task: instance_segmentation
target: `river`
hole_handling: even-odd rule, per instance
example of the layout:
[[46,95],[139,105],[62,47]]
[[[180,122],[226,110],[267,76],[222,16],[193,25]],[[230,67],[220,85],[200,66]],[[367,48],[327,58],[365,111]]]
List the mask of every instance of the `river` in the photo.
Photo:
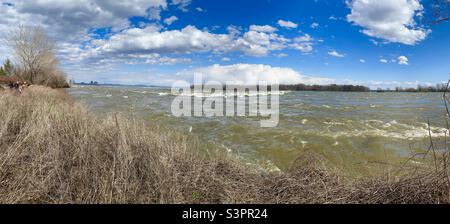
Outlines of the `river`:
[[444,138],[446,131],[445,107],[440,93],[377,93],[311,92],[281,92],[280,97],[280,122],[276,128],[260,128],[260,118],[250,117],[218,117],[212,118],[198,117],[178,118],[171,115],[171,103],[175,96],[170,94],[170,89],[151,87],[75,86],[68,91],[76,100],[85,104],[94,113],[99,116],[110,113],[119,112],[129,116],[145,119],[155,124],[172,128],[197,137],[206,150],[219,150],[229,153],[247,163],[256,165],[267,170],[286,170],[298,156],[308,150],[321,154],[331,162],[354,173],[361,174],[392,165],[397,161],[408,157],[413,153],[426,150],[429,143],[429,132],[427,122],[430,121],[433,138],[440,142]]

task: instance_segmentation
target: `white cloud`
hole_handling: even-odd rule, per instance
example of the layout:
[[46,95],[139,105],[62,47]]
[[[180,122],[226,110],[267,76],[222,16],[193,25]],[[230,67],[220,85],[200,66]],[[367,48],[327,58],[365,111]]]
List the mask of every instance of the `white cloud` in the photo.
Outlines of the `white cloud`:
[[289,55],[284,53],[283,53],[280,53],[273,55],[279,58],[287,57]]
[[149,53],[182,53],[205,52],[211,51],[222,52],[235,47],[233,41],[228,35],[222,34],[214,34],[200,30],[193,26],[188,26],[181,30],[160,31],[158,27],[153,26],[149,26],[144,28],[135,28],[129,29],[112,36],[109,40],[101,41],[99,47],[95,48],[95,53],[114,53],[139,52],[139,51]]
[[242,29],[243,28],[239,27],[233,25],[229,25],[231,26],[227,27],[227,31],[230,35],[234,37],[238,36],[243,32],[241,31]]
[[[266,56],[272,51],[277,51],[282,50],[288,47],[299,48],[302,43],[303,52],[310,52],[312,43],[306,41],[313,39],[307,35],[299,39],[291,40],[274,33],[259,32],[254,30],[271,31],[265,28],[255,27],[247,32],[242,34],[237,32],[226,34],[215,34],[205,30],[200,30],[193,26],[187,26],[180,30],[161,30],[161,28],[156,26],[149,26],[142,28],[131,28],[113,35],[108,40],[98,40],[92,41],[83,54],[84,58],[107,57],[105,56],[113,57],[119,54],[181,54],[202,53],[206,52],[213,53],[221,53],[240,52],[246,55],[259,57]],[[288,44],[293,42],[300,46],[292,46]]]
[[320,24],[318,23],[313,23],[309,26],[313,29],[317,29],[318,28]]
[[185,12],[189,11],[188,10],[187,7],[191,4],[192,0],[172,0],[172,4],[178,6],[179,9]]
[[384,64],[388,63],[388,60],[384,59],[380,59],[381,64],[382,63],[386,63]]
[[[12,27],[19,25],[17,24],[26,25],[41,26],[45,28],[49,35],[58,40],[66,42],[79,43],[86,41],[92,29],[111,27],[111,30],[115,32],[130,27],[129,17],[143,17],[152,20],[160,20],[160,12],[168,9],[168,0],[141,0],[119,1],[91,0],[82,0],[78,1],[68,0],[42,0],[38,1],[16,0],[9,4],[0,3],[0,32],[4,32]],[[173,4],[187,6],[190,1],[180,0],[171,2]]]
[[259,32],[251,30],[244,34],[242,38],[238,38],[235,42],[235,48],[230,50],[236,50],[241,51],[250,56],[266,56],[270,51],[283,50],[286,46],[286,45],[290,40],[276,34],[272,33]]
[[170,65],[187,63],[191,63],[193,59],[187,58],[177,58],[165,56],[161,56],[161,55],[154,53],[156,54],[136,55],[126,55],[124,59],[124,62],[130,64],[140,64],[141,60],[139,59],[145,59],[144,63],[146,64],[150,64],[155,65],[153,64],[164,65]]
[[305,34],[305,35],[297,37],[294,39],[296,42],[309,42],[313,41],[313,39],[309,34]]
[[338,52],[334,50],[329,52],[328,51],[328,55],[335,57],[337,57],[341,58],[345,57],[345,54],[338,53]]
[[292,84],[296,83],[315,84],[332,84],[335,80],[324,78],[313,77],[305,76],[290,68],[278,67],[273,67],[268,65],[256,64],[236,64],[224,66],[218,65],[207,66],[209,67],[198,68],[188,71],[182,72],[177,74],[178,77],[182,77],[187,81],[192,81],[192,76],[194,73],[203,75],[203,81],[216,81],[224,83],[228,82],[232,82],[244,84],[257,84],[262,81],[271,82],[278,82],[281,84]]
[[414,17],[422,14],[424,9],[419,0],[353,0],[349,2],[349,6],[351,9],[351,14],[347,15],[347,20],[364,28],[362,32],[371,37],[375,37],[389,41],[389,42],[400,43],[408,45],[414,45],[419,42],[425,40],[430,31],[417,26]]
[[279,20],[278,23],[279,26],[290,29],[294,29],[298,27],[298,24],[295,23],[290,21]]
[[[182,29],[170,30],[165,29],[159,22],[161,11],[169,9],[169,4],[185,11],[191,2],[190,0],[132,0],[124,2],[115,1],[89,0],[72,1],[66,0],[43,0],[30,2],[25,0],[16,0],[12,5],[6,4],[0,4],[0,32],[2,33],[18,24],[42,26],[50,36],[58,42],[57,54],[65,70],[71,73],[76,73],[74,68],[81,70],[93,65],[107,69],[113,68],[120,63],[143,64],[157,64],[168,65],[180,63],[191,63],[193,59],[183,54],[205,53],[222,54],[233,52],[238,52],[243,55],[259,57],[278,54],[283,55],[280,51],[286,49],[297,49],[304,53],[312,52],[314,43],[313,38],[306,34],[299,37],[290,39],[276,33],[278,28],[267,25],[261,26],[253,25],[245,32],[245,28],[230,26],[225,33],[197,28],[189,25]],[[138,16],[149,19],[135,26],[130,23],[129,18]],[[178,19],[175,15],[161,21],[169,25],[174,23]],[[4,59],[8,52],[5,46],[0,46],[0,59]],[[288,23],[291,27],[295,25]]]
[[227,57],[223,57],[221,60],[225,62],[227,62],[231,61],[231,59]]
[[313,49],[313,40],[314,40],[310,35],[306,34],[305,35],[294,38],[292,45],[291,43],[290,46],[292,48],[298,50],[304,53],[310,53]]
[[262,32],[267,33],[273,33],[277,31],[278,30],[274,27],[267,25],[262,26],[256,25],[251,25],[250,27],[250,31]]
[[204,9],[200,8],[202,7],[198,7],[195,9],[199,12],[204,12]]
[[409,65],[409,61],[407,57],[405,56],[399,56],[398,59],[398,64],[403,65]]
[[361,63],[365,63],[367,61],[364,59],[360,59],[359,62]]
[[174,22],[178,20],[178,17],[174,16],[171,16],[171,17],[164,19],[164,23],[168,25],[170,25]]

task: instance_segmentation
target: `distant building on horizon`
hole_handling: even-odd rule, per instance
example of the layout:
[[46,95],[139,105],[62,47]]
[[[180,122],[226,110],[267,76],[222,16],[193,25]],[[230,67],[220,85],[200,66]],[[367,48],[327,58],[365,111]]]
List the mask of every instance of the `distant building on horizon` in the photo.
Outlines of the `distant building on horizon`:
[[83,82],[78,83],[74,80],[71,80],[69,81],[71,85],[85,85],[96,86],[100,84],[96,81],[90,81],[89,83]]

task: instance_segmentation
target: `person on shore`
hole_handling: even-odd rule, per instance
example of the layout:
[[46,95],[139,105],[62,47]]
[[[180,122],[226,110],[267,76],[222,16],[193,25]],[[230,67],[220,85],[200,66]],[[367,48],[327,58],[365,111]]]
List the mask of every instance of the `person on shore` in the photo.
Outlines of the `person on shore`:
[[21,85],[18,81],[14,82],[10,81],[12,82],[9,82],[8,87],[9,85],[10,90],[14,90],[16,92],[21,93],[22,91]]
[[22,93],[24,89],[32,85],[26,82],[27,81],[23,82],[16,81],[14,82],[15,81],[10,81],[8,84],[9,89],[12,91],[14,91],[20,94]]
[[23,85],[24,87],[23,83],[18,83],[17,90],[19,94],[21,94],[23,90]]

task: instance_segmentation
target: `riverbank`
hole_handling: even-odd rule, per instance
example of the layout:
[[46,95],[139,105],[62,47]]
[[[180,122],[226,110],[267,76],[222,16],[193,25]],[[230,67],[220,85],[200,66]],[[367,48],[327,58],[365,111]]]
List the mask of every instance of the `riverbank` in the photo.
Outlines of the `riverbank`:
[[289,170],[282,172],[267,173],[246,165],[226,155],[205,156],[194,139],[179,133],[144,121],[127,119],[117,114],[112,114],[102,118],[94,117],[84,106],[74,102],[70,96],[61,90],[53,90],[45,87],[33,86],[20,95],[15,95],[4,92],[0,93],[0,203],[449,203],[449,189],[448,162],[446,158],[439,158],[436,165],[414,165],[407,163],[402,169],[391,170],[385,175],[356,180],[351,179],[313,152],[307,152],[300,156]]

